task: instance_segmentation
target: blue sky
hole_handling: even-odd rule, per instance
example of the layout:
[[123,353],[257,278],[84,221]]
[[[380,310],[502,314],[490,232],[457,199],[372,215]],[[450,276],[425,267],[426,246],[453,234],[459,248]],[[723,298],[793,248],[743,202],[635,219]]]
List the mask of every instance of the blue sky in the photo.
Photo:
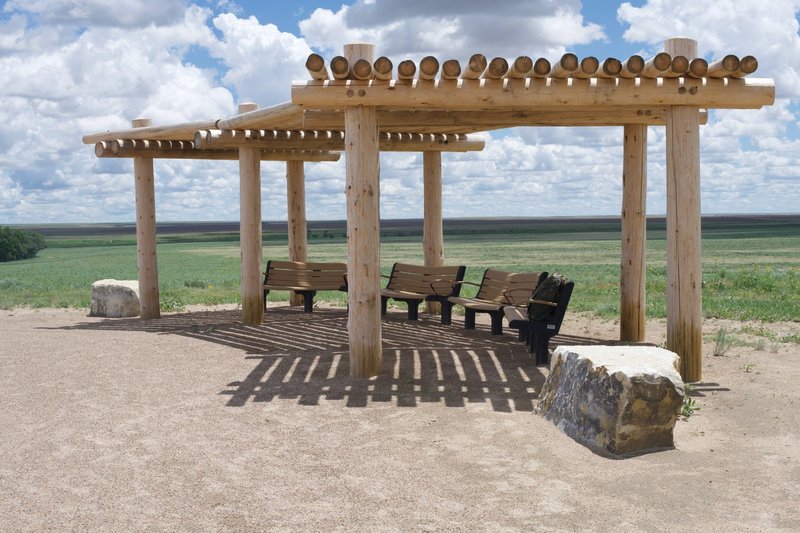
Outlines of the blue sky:
[[[799,0],[652,0],[642,1],[508,0],[491,3],[475,0],[391,0],[263,2],[219,0],[151,0],[125,3],[124,10],[109,0],[8,0],[0,11],[0,118],[6,126],[0,133],[0,224],[52,222],[121,222],[135,219],[131,161],[97,159],[80,138],[85,133],[127,127],[133,117],[148,116],[156,124],[221,118],[233,114],[238,102],[248,100],[267,106],[289,101],[291,80],[307,78],[303,60],[313,50],[328,58],[340,53],[343,43],[364,40],[377,44],[377,52],[396,61],[428,55],[464,60],[475,52],[512,58],[522,54],[556,59],[565,51],[605,58],[656,54],[667,37],[688,36],[698,40],[699,54],[710,60],[727,53],[756,55],[761,66],[755,76],[776,79],[777,104],[757,111],[714,111],[701,132],[702,213],[797,213],[800,202],[800,134],[797,129],[800,92]],[[618,215],[621,201],[621,128],[517,128],[485,135],[486,149],[480,153],[444,155],[444,216],[503,216]],[[238,181],[236,163],[159,160],[156,165],[157,220],[238,220]],[[382,154],[381,213],[384,218],[420,218],[422,161],[420,154]],[[309,220],[344,218],[344,166],[343,162],[306,165]],[[664,214],[664,128],[651,127],[648,146],[648,214]],[[281,220],[286,212],[284,165],[262,163],[264,220]],[[507,202],[502,195],[514,187],[524,192]],[[527,202],[532,194],[550,201]]]

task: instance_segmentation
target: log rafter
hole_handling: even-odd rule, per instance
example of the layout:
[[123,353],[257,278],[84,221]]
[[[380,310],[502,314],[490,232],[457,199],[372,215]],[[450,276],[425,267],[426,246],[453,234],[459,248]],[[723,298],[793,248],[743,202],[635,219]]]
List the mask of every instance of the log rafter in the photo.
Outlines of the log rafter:
[[[704,58],[693,58],[661,52],[646,61],[641,56],[633,55],[625,61],[623,68],[599,69],[600,61],[591,55],[580,59],[575,54],[568,52],[551,65],[547,58],[537,58],[536,62],[529,56],[522,55],[511,61],[498,56],[488,63],[482,54],[473,54],[462,70],[458,60],[450,59],[440,63],[450,65],[440,73],[440,80],[455,80],[463,70],[463,79],[476,79],[482,77],[486,79],[513,79],[550,76],[555,78],[630,77],[654,78],[679,76],[687,73],[690,62],[699,60],[705,62]],[[392,63],[387,57],[380,57],[372,66],[362,59],[352,66],[343,56],[336,56],[331,61],[331,69],[336,80],[368,80],[373,79],[386,80],[391,79]],[[743,77],[754,72],[758,64],[754,56],[746,56],[740,60],[748,65],[741,68],[739,56],[729,54],[713,63],[709,73],[709,77]],[[440,61],[435,56],[427,56],[419,62],[419,67],[411,60],[404,60],[398,66],[397,79],[411,81],[416,73],[419,80],[434,80],[439,72]],[[312,79],[319,80],[329,80],[324,58],[312,52],[305,65]],[[622,63],[616,58],[610,57],[603,61],[604,65]]]
[[[342,131],[286,131],[264,130],[200,130],[195,136],[194,147],[198,149],[231,148],[247,147],[265,149],[322,150],[343,151],[345,147],[345,139]],[[478,151],[484,149],[485,141],[472,139],[465,135],[443,134],[385,133],[379,134],[379,146],[381,151],[440,151],[455,152]]]
[[[169,141],[120,139],[112,141],[101,141],[95,144],[95,155],[99,158],[118,158],[147,157],[158,159],[239,160],[239,154],[238,149],[225,148],[203,149],[195,149],[193,143],[186,141]],[[341,153],[323,150],[261,149],[260,154],[261,161],[305,161],[309,162],[336,161],[341,157]]]

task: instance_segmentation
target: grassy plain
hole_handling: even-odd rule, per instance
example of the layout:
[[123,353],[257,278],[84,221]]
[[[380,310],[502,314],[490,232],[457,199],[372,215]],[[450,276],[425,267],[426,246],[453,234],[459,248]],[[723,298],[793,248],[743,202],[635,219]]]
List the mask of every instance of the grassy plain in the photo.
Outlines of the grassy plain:
[[[467,278],[478,283],[485,267],[517,271],[559,271],[577,282],[570,308],[610,317],[619,313],[619,222],[612,219],[578,220],[500,220],[445,221],[445,251],[447,264],[467,264]],[[703,311],[709,317],[765,321],[800,320],[800,217],[769,219],[703,219]],[[91,282],[102,278],[129,279],[137,278],[135,235],[94,232],[84,227],[70,235],[69,228],[47,238],[48,247],[36,259],[0,264],[0,308],[7,309],[17,306],[48,307],[89,307]],[[238,234],[228,231],[189,231],[159,235],[158,255],[162,310],[177,310],[188,304],[236,303],[240,301]],[[663,221],[656,220],[648,222],[647,269],[647,297],[648,317],[665,317],[666,259]],[[382,267],[387,274],[395,261],[422,263],[421,228],[419,221],[388,221],[384,224],[381,251]],[[312,223],[309,238],[309,261],[344,261],[346,257],[344,230],[340,223]],[[287,259],[286,233],[279,228],[264,232],[264,258]],[[343,293],[323,293],[317,298],[345,304]],[[286,294],[272,293],[269,300],[286,299]]]

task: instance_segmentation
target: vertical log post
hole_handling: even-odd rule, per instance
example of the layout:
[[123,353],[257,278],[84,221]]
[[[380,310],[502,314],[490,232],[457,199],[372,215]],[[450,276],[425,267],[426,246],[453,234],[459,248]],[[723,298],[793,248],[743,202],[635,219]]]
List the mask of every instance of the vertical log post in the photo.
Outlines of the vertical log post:
[[[424,201],[424,223],[423,232],[424,262],[425,266],[443,266],[444,256],[442,210],[442,181],[441,152],[435,151],[425,151],[423,155]],[[439,313],[441,305],[437,302],[426,302],[427,313]]]
[[[700,175],[699,116],[697,108],[686,106],[670,106],[666,113],[667,221],[667,348],[677,353],[681,358],[681,374],[685,382],[695,382],[702,379],[702,298]],[[697,43],[691,39],[676,38],[665,41],[665,51],[673,56],[680,55],[692,58],[697,56]]]
[[[262,323],[264,315],[262,260],[262,223],[261,210],[260,149],[241,147],[239,151],[240,195],[240,249],[241,271],[242,321],[245,325],[258,325]],[[239,114],[257,109],[257,105],[250,103],[239,104]]]
[[[134,157],[135,191],[137,242],[137,261],[140,307],[140,319],[146,319],[160,318],[160,301],[158,281],[154,181],[154,166],[152,157]],[[150,119],[140,118],[132,120],[132,127],[137,128],[150,126]]]
[[[379,197],[379,158],[377,113],[374,107],[350,106],[345,109],[346,198],[347,203],[348,263],[348,326],[350,357],[350,376],[359,378],[370,377],[380,373],[382,360],[382,346],[380,300],[380,226]],[[369,44],[349,44],[344,46],[344,55],[351,65],[360,59],[364,59],[372,63],[374,46]]]
[[[304,183],[304,161],[286,161],[287,171],[286,175],[287,181],[287,211],[289,257],[290,261],[307,262],[307,230]],[[303,296],[292,293],[290,300],[290,305],[295,306],[303,305]]]
[[623,170],[623,192],[621,218],[621,275],[620,292],[621,296],[620,315],[620,341],[640,342],[644,340],[645,332],[646,306],[645,281],[646,275],[646,201],[647,179],[646,170],[647,138],[647,125],[624,125]]

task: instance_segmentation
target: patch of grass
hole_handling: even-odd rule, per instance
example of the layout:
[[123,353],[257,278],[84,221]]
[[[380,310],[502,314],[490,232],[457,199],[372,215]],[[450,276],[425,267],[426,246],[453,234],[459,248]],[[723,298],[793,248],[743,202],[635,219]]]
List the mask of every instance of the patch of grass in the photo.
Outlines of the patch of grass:
[[747,324],[737,329],[738,332],[751,335],[758,337],[762,337],[769,340],[775,340],[779,337],[775,332],[766,327],[762,325],[751,325]]
[[781,336],[779,339],[780,342],[785,343],[800,344],[800,334],[791,334],[793,335],[789,335]]
[[746,363],[741,367],[744,372],[747,373],[752,373],[756,367],[756,364],[752,363]]
[[733,345],[734,339],[730,336],[725,328],[720,328],[717,332],[715,338],[715,345],[713,355],[716,356],[724,356],[727,352]]
[[[569,309],[610,317],[619,315],[620,252],[619,223],[577,226],[559,222],[535,226],[530,222],[486,221],[455,221],[445,233],[445,263],[468,265],[466,279],[478,284],[486,267],[508,270],[561,272],[576,283]],[[800,233],[785,224],[730,225],[717,221],[703,229],[703,307],[705,316],[752,321],[800,320]],[[48,239],[48,248],[23,264],[0,263],[0,308],[57,306],[88,307],[91,282],[104,278],[137,279],[135,235],[87,236],[59,237],[61,248]],[[158,254],[159,282],[162,297],[181,304],[240,303],[240,274],[238,241],[229,234],[199,233],[159,236]],[[648,225],[646,289],[648,317],[666,317],[666,249],[663,228]],[[383,229],[381,250],[382,272],[387,274],[395,261],[423,264],[424,254],[417,226],[394,223]],[[309,261],[343,261],[348,255],[340,226],[327,230],[334,238],[309,238]],[[264,259],[288,259],[285,232],[265,235]],[[345,294],[334,291],[317,295],[316,301],[345,305]],[[800,335],[769,338],[766,327],[764,333],[744,331],[768,340],[800,344]],[[287,300],[287,293],[270,293],[270,301]],[[464,296],[474,296],[473,287],[465,286]],[[311,232],[321,236],[326,228],[318,228]]]
[[681,411],[681,416],[683,420],[686,420],[695,414],[700,408],[695,399],[691,397],[691,393],[694,389],[693,385],[686,383],[684,386],[684,396]]

